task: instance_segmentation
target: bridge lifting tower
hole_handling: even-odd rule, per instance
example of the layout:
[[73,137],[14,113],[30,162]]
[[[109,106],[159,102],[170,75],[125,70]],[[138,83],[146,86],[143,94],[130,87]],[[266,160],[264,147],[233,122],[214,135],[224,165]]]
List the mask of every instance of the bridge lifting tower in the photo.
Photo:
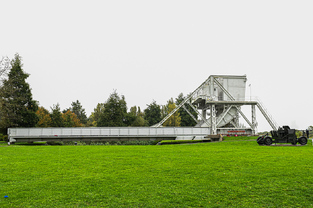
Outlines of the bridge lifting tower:
[[[246,75],[239,76],[233,75],[212,75],[195,90],[181,103],[159,123],[153,127],[159,127],[179,109],[183,107],[190,115],[192,115],[184,105],[189,104],[198,114],[199,120],[193,117],[197,123],[196,127],[207,127],[211,129],[211,134],[227,134],[230,132],[245,132],[245,134],[251,134],[253,135],[257,133],[256,108],[255,106],[257,106],[270,125],[275,130],[277,130],[277,126],[275,122],[259,101],[245,100],[246,82],[247,80]],[[240,108],[244,105],[251,105],[251,122]],[[244,119],[249,126],[248,128],[242,128],[239,123],[239,119],[240,115]],[[198,110],[202,110],[201,114]]]

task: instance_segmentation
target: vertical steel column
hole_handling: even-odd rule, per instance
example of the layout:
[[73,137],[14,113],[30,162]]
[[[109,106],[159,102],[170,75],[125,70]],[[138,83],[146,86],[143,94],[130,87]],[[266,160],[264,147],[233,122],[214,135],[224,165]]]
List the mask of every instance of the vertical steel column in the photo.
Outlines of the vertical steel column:
[[209,82],[210,86],[210,89],[209,87],[210,91],[209,99],[213,101],[215,100],[214,97],[214,77],[212,76],[210,76],[210,84]]
[[202,116],[205,122],[206,119],[207,109],[203,108],[202,111]]
[[[210,107],[210,114],[211,118],[210,116],[211,122],[211,133],[212,135],[216,135],[217,133],[217,124],[216,113],[216,109],[214,104],[211,104]],[[215,101],[214,90],[214,78],[212,75],[210,78],[210,97],[212,101]]]
[[257,125],[256,118],[256,114],[255,105],[251,105],[252,115],[252,134],[255,135],[256,133]]
[[215,106],[213,103],[210,107],[210,111],[211,117],[210,116],[211,120],[211,133],[212,135],[216,135],[217,133],[217,126],[216,115],[216,111]]

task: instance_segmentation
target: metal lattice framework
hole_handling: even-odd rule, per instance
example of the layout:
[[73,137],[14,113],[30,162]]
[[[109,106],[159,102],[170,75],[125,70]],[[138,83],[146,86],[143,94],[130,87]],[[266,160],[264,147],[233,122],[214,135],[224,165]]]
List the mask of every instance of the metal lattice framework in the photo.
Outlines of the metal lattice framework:
[[[176,112],[181,108],[187,111],[197,123],[196,127],[209,127],[211,130],[211,134],[223,133],[223,130],[236,130],[241,129],[239,122],[240,115],[251,128],[245,128],[246,130],[251,131],[251,134],[256,134],[257,130],[256,111],[256,105],[271,127],[275,130],[277,129],[277,125],[274,120],[269,114],[259,100],[249,101],[245,100],[246,75],[241,76],[223,75],[212,75],[195,90],[182,102],[160,122],[153,127],[159,127]],[[251,105],[251,122],[240,108],[244,105]],[[185,104],[191,105],[192,109],[197,113],[200,120],[197,119],[186,109]],[[202,110],[202,113],[201,113],[197,110]],[[209,115],[208,119],[205,117]]]

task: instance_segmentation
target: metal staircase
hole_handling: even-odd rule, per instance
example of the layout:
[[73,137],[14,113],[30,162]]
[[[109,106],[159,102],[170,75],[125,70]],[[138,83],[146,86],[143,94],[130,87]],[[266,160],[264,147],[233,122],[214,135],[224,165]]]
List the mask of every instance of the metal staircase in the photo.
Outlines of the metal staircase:
[[256,97],[257,105],[257,106],[267,121],[273,129],[273,130],[277,130],[278,129],[278,125],[277,124],[271,115],[268,111],[264,106],[262,102],[257,98]]

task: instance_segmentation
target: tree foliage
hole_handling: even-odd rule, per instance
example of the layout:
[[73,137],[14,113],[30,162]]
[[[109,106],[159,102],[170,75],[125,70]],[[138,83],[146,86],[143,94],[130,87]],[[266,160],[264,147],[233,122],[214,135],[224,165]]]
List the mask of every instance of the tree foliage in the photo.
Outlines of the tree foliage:
[[63,125],[61,126],[66,127],[81,127],[82,125],[80,121],[80,119],[78,119],[77,115],[69,110],[66,111],[66,112],[62,114]]
[[52,125],[52,121],[49,111],[47,110],[43,107],[39,107],[36,113],[38,117],[38,119],[39,119],[37,124],[36,127],[51,127]]
[[310,137],[312,136],[313,132],[313,126],[309,126],[308,128]]
[[144,126],[148,126],[148,120],[147,122],[144,118],[144,113],[142,112],[141,111],[140,107],[137,108],[137,106],[134,106],[130,108],[130,112],[128,113],[129,117],[128,115],[131,125],[131,126],[135,127]]
[[52,108],[51,106],[51,111],[52,111],[51,113],[52,127],[63,127],[63,123],[62,112],[61,112],[59,104],[57,103],[55,106],[54,104]]
[[161,109],[160,105],[157,104],[156,101],[154,101],[150,104],[146,106],[148,107],[144,110],[144,118],[148,123],[149,127],[150,126],[154,125],[160,122],[162,118],[161,115]]
[[121,98],[115,90],[110,96],[104,105],[104,109],[96,123],[97,123],[98,128],[99,126],[106,127],[117,127],[128,126],[129,122],[127,118],[127,105],[125,99],[125,98],[122,94]]
[[[178,111],[180,115],[181,119],[181,126],[195,126],[197,123],[189,114],[184,108],[180,108]],[[187,104],[185,104],[184,106],[196,119],[197,117],[197,113],[193,110],[191,106]],[[186,99],[183,95],[183,93],[180,93],[178,97],[176,99],[176,105],[178,105]]]
[[95,109],[94,107],[94,112],[92,112],[89,118],[89,124],[87,125],[92,126],[98,126],[98,122],[104,111],[105,105],[104,103],[98,103],[96,107]]
[[17,53],[14,58],[11,62],[11,68],[8,75],[8,79],[3,81],[3,85],[0,92],[0,97],[1,113],[0,111],[1,124],[0,124],[2,128],[17,127],[33,127],[37,124],[38,118],[36,114],[38,107],[37,103],[32,97],[31,89],[29,85],[26,81],[30,74],[25,73],[22,68],[22,61],[20,56]]
[[91,114],[89,118],[89,125],[93,126],[102,127],[113,127],[136,126],[147,126],[149,122],[144,119],[144,114],[139,107],[135,106],[131,107],[129,112],[127,112],[127,104],[123,95],[120,96],[115,90],[109,97],[105,103],[98,103],[97,106]]
[[51,113],[43,107],[39,107],[39,108],[36,113],[39,119],[39,120],[36,126],[39,127],[80,127],[83,125],[82,124],[75,113],[71,112],[69,109],[63,113],[61,112],[59,104],[55,104],[51,109]]
[[[3,86],[0,85],[0,128],[17,127],[63,127],[86,126],[106,126],[110,127],[119,126],[152,126],[158,123],[182,102],[185,98],[182,93],[177,97],[175,103],[173,98],[168,101],[166,105],[160,106],[154,100],[150,105],[149,103],[142,113],[140,107],[135,106],[131,107],[129,112],[127,112],[127,104],[124,96],[114,91],[104,103],[99,103],[88,119],[84,108],[78,100],[71,103],[71,107],[61,112],[59,104],[53,105],[50,112],[42,107],[38,108],[37,102],[33,100],[30,87],[26,80],[30,76],[23,71],[21,58],[17,53],[9,65],[6,62],[4,67],[4,61],[0,61],[0,81],[6,74],[8,78],[3,81]],[[181,108],[162,125],[167,126],[194,126],[196,123],[187,111]],[[196,118],[198,116],[190,106],[184,105]],[[7,74],[8,66],[10,69]]]
[[72,102],[71,105],[71,107],[64,112],[62,113],[66,113],[69,109],[72,113],[76,114],[77,118],[79,119],[82,124],[86,125],[88,120],[87,117],[85,110],[82,106],[80,102],[77,100],[76,102]]
[[[163,126],[174,126],[178,127],[181,126],[181,119],[179,111],[177,111],[163,123]],[[176,105],[172,97],[168,102],[165,108],[167,110],[167,114],[171,113],[176,107]]]

